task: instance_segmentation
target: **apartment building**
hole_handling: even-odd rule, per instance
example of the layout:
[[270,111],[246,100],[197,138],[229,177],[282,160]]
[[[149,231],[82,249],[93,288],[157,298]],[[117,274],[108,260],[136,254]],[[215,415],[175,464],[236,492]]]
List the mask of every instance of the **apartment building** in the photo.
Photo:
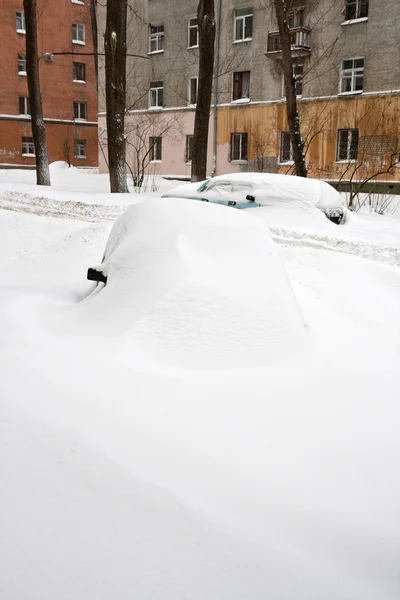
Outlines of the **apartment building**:
[[[400,116],[400,21],[397,17],[398,0],[292,0],[289,18],[291,28],[293,67],[309,175],[330,180],[347,179],[359,180],[378,172],[382,181],[400,180],[399,156]],[[212,114],[210,120],[208,174],[253,170],[290,173],[293,167],[291,146],[286,117],[281,49],[272,3],[268,0],[216,0],[218,27]],[[147,172],[185,176],[190,176],[195,104],[197,96],[198,55],[197,0],[177,0],[167,3],[163,0],[144,0],[135,2],[129,18],[128,37],[129,50],[127,87],[129,112],[126,121],[128,166],[135,175],[145,166]],[[104,100],[100,94],[101,167],[105,168],[106,125]],[[104,27],[104,13],[99,23]]]
[[[98,162],[98,108],[96,74],[90,9],[88,0],[38,0],[38,48],[43,111],[46,128],[49,161],[64,160],[79,166],[96,166]],[[0,85],[0,166],[21,166],[32,167],[35,163],[35,149],[32,136],[26,69],[25,19],[22,0],[0,0],[0,71],[2,78]]]

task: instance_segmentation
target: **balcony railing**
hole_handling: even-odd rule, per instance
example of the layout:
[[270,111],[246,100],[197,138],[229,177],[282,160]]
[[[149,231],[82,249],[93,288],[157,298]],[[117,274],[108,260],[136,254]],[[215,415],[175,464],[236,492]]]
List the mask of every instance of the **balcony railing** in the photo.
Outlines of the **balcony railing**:
[[[303,27],[298,27],[290,29],[291,50],[293,54],[299,56],[307,54],[311,51],[310,40],[310,29]],[[280,36],[278,31],[268,32],[268,39],[267,54],[273,53],[280,54],[281,52]]]

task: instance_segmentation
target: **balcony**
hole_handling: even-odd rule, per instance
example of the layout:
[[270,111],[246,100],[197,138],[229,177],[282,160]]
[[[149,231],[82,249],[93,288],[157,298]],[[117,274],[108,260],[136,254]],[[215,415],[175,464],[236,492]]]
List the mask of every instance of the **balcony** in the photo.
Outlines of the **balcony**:
[[[291,49],[293,57],[300,57],[309,55],[311,51],[310,40],[310,29],[303,27],[295,27],[290,29]],[[268,43],[266,55],[280,59],[282,58],[282,52],[280,44],[279,31],[268,32]]]

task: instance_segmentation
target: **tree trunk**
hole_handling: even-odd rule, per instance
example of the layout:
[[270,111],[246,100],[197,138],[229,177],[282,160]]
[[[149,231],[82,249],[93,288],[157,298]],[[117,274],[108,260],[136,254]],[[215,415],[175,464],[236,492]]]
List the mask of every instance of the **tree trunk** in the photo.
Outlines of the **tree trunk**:
[[127,183],[126,156],[126,145],[124,132],[125,118],[126,76],[126,64],[127,0],[107,0],[107,8],[105,42],[106,108],[109,170],[111,192],[124,193],[128,192]]
[[26,63],[32,133],[36,157],[36,175],[37,185],[51,186],[45,128],[43,115],[39,75],[39,63],[37,43],[37,17],[36,0],[24,0],[23,2],[26,26]]
[[307,170],[304,152],[304,142],[301,135],[299,118],[297,106],[295,83],[293,72],[293,64],[291,50],[290,30],[288,20],[288,0],[274,0],[275,11],[278,24],[280,43],[282,54],[286,100],[286,105],[288,124],[292,146],[293,156],[297,176],[307,177]]
[[207,175],[207,161],[208,137],[214,63],[215,21],[215,17],[214,0],[199,0],[198,11],[199,43],[199,66],[198,89],[195,117],[192,163],[191,178],[192,182],[200,181],[206,179]]

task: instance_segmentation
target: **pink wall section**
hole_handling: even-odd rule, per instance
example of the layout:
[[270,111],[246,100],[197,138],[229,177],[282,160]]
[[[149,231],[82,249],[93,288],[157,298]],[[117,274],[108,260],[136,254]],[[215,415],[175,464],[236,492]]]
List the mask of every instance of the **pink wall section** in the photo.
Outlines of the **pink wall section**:
[[[135,130],[140,129],[140,136],[146,139],[146,144],[148,148],[148,137],[157,136],[164,132],[162,136],[162,162],[150,163],[146,169],[148,174],[175,175],[190,178],[191,168],[190,164],[185,163],[185,155],[186,135],[193,135],[195,110],[164,110],[150,113],[150,111],[134,113],[126,117],[126,129],[128,142],[127,147],[127,160],[129,165],[133,166],[135,153],[131,148],[140,146]],[[240,171],[240,165],[228,162],[229,146],[225,145],[217,148],[217,174]],[[213,117],[211,113],[209,125],[209,131],[207,175],[211,175],[212,167]],[[103,152],[99,148],[99,157],[100,173],[108,172]],[[106,128],[106,119],[105,115],[99,115],[99,132]]]

